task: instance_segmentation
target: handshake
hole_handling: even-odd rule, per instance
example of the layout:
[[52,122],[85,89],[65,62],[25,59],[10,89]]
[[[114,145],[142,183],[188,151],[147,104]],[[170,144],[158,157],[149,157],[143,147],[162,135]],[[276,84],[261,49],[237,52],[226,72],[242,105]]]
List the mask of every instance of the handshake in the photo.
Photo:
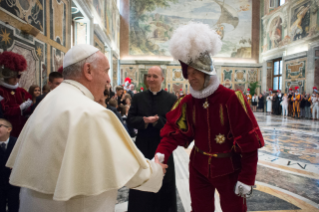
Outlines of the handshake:
[[151,160],[153,161],[161,166],[163,170],[163,173],[165,176],[166,170],[168,167],[168,165],[164,164],[163,164],[165,156],[165,155],[160,153],[156,153],[153,159]]

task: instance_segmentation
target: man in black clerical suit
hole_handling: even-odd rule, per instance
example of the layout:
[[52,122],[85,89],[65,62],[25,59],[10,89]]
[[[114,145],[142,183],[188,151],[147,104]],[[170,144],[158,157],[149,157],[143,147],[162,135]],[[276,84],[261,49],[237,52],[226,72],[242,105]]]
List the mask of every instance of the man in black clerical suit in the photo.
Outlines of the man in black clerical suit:
[[6,163],[16,142],[17,138],[10,137],[10,133],[12,129],[12,126],[10,122],[4,119],[0,119],[0,212],[6,212],[6,208],[8,204],[8,212],[18,212],[19,208],[19,196],[20,188],[9,184],[9,178],[11,173],[11,169],[4,166]]
[[[127,124],[131,127],[138,129],[138,132],[136,140],[136,145],[146,158],[151,159],[153,158],[158,145],[161,141],[160,132],[166,122],[166,115],[171,109],[176,101],[176,96],[161,89],[161,85],[164,80],[164,75],[162,70],[160,67],[154,66],[149,69],[146,80],[149,88],[146,92],[142,92],[134,95],[132,101],[127,120]],[[168,168],[164,178],[162,187],[158,193],[143,192],[131,189],[129,193],[128,212],[176,212],[177,210],[176,198],[175,175],[173,155],[168,159]]]

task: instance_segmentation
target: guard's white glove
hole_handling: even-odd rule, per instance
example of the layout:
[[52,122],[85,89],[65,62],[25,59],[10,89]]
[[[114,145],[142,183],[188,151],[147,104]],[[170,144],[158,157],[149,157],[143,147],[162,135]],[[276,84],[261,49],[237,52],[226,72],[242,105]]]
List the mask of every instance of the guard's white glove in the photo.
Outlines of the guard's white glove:
[[3,98],[0,94],[0,100],[1,102],[4,98],[4,96]]
[[23,102],[20,106],[20,110],[23,111],[31,106],[32,102],[32,100],[28,99],[27,101]]
[[[158,158],[160,163],[163,163],[165,158],[165,155],[161,153],[156,153],[156,154]],[[151,160],[154,161],[155,161],[155,157]]]
[[235,187],[235,194],[239,196],[251,195],[249,194],[251,194],[252,186],[247,185],[239,181],[237,181],[237,183]]

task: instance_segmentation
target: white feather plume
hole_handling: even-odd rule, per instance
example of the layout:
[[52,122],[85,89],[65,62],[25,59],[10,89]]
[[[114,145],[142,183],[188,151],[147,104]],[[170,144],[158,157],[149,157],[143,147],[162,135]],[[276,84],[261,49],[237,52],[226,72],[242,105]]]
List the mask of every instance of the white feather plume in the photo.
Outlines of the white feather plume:
[[169,50],[171,54],[176,60],[180,60],[186,63],[199,57],[201,53],[208,52],[213,56],[221,50],[222,42],[219,35],[212,29],[206,24],[193,22],[189,22],[187,25],[181,26],[175,30],[172,37],[170,41]]

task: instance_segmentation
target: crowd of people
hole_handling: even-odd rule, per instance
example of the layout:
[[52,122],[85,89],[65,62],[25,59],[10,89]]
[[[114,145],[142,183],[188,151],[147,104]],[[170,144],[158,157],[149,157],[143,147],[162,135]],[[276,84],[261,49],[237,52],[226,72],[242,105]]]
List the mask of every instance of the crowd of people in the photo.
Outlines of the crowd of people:
[[289,117],[302,119],[306,119],[319,120],[319,95],[317,87],[313,87],[313,92],[312,94],[304,92],[300,94],[300,90],[299,85],[293,88],[289,88],[289,93],[281,93],[281,90],[277,90],[275,93],[271,88],[268,94],[265,92],[257,96],[256,92],[253,96],[249,93],[249,88],[247,91],[246,97],[247,101],[251,106],[254,112],[260,111],[265,112],[268,114],[277,115],[281,115],[284,117]]

